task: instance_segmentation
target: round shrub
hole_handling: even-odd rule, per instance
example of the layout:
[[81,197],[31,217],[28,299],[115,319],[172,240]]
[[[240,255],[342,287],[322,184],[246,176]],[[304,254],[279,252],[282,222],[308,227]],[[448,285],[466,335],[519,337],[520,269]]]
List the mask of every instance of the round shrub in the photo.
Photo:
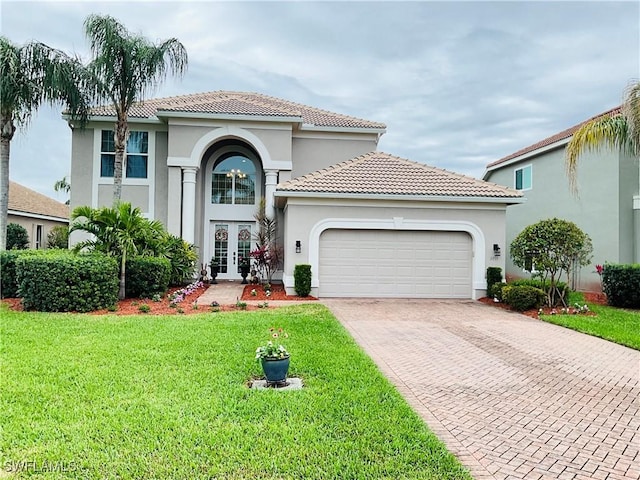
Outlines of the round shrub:
[[500,301],[503,301],[503,288],[507,286],[507,283],[503,282],[498,282],[493,284],[489,292],[488,291],[489,296],[496,298]]
[[168,259],[157,257],[133,257],[127,260],[125,285],[127,298],[141,297],[150,298],[157,294],[163,294],[167,291],[169,284],[171,272],[171,264]]
[[27,249],[29,245],[29,238],[27,230],[22,226],[18,224],[12,223],[7,224],[6,241],[6,249],[11,250],[15,249],[20,250]]
[[297,264],[294,268],[294,287],[296,294],[302,297],[308,296],[311,291],[311,265],[307,264]]
[[523,286],[513,286],[504,287],[503,291],[504,301],[513,308],[519,311],[523,311],[535,308],[539,308],[543,303],[546,297],[545,292],[538,288],[525,285]]
[[624,308],[640,308],[640,264],[625,264],[621,265],[615,264],[605,264],[602,275],[603,290],[607,297],[608,305]]
[[0,298],[14,298],[18,296],[18,286],[16,274],[16,261],[20,256],[27,255],[37,255],[45,253],[39,250],[8,250],[0,252]]
[[117,303],[118,281],[118,264],[114,259],[102,254],[74,254],[68,251],[58,250],[50,250],[40,255],[21,255],[16,261],[16,274],[19,287],[18,294],[23,298],[23,305],[26,310],[65,312],[72,311],[85,312],[109,307]]

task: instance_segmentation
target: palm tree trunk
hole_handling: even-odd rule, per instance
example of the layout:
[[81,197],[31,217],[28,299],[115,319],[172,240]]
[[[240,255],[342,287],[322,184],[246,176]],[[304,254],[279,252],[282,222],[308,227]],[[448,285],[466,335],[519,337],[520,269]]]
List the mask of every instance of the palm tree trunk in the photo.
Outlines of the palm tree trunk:
[[125,117],[118,115],[118,119],[115,130],[115,148],[114,171],[113,205],[115,207],[117,203],[121,200],[122,187],[123,167],[126,145],[128,139],[129,133],[127,122]]
[[0,251],[6,250],[8,215],[9,191],[9,175],[10,143],[15,132],[15,128],[11,116],[3,114],[0,119]]
[[126,251],[123,250],[122,255],[120,272],[119,291],[118,296],[120,300],[124,300],[126,296]]

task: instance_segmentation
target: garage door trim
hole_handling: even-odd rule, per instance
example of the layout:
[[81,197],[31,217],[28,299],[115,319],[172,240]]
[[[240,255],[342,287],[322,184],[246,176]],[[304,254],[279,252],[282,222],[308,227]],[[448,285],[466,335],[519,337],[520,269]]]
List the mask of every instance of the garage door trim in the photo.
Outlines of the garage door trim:
[[484,277],[485,265],[485,258],[483,253],[485,249],[485,239],[482,231],[474,222],[464,221],[440,221],[405,219],[400,216],[389,219],[328,218],[321,220],[312,227],[309,236],[309,251],[312,274],[312,287],[319,287],[319,270],[320,236],[326,229],[402,230],[429,231],[451,231],[466,232],[472,237],[472,287],[471,298],[477,299],[486,286]]

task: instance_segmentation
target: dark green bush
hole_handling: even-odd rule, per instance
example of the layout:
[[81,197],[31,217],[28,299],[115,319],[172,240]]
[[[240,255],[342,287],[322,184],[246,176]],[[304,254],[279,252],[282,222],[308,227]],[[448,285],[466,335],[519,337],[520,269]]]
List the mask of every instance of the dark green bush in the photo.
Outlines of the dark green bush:
[[35,255],[42,254],[44,251],[34,250],[9,250],[0,252],[0,298],[13,298],[18,296],[18,285],[16,275],[16,261],[20,256],[27,255]]
[[495,298],[496,298],[500,301],[503,301],[503,288],[507,286],[507,283],[503,282],[499,282],[493,284],[490,291],[488,296]]
[[544,302],[546,298],[546,295],[544,291],[538,288],[526,285],[518,286],[511,284],[503,290],[504,302],[519,311],[524,311],[533,308],[539,308]]
[[24,308],[28,310],[67,312],[71,311],[86,312],[108,307],[117,303],[118,281],[118,264],[114,259],[101,254],[76,254],[62,250],[49,250],[40,255],[20,255],[16,261],[16,271],[18,286],[18,294],[22,297]]
[[311,291],[311,282],[312,278],[311,271],[311,265],[307,264],[297,264],[294,268],[294,288],[298,296],[304,297],[308,296]]
[[127,261],[125,285],[127,298],[140,297],[150,298],[155,294],[164,294],[168,289],[171,272],[171,265],[168,259],[157,257],[132,257]]
[[494,284],[502,282],[502,268],[498,267],[488,267],[486,273],[487,287],[486,291],[489,296]]
[[47,248],[53,248],[66,249],[68,248],[69,228],[68,226],[59,225],[54,227],[53,227],[47,236]]
[[194,277],[196,262],[198,257],[195,250],[195,246],[174,235],[170,235],[166,241],[166,255],[170,262],[171,268],[169,285],[174,286],[182,286],[190,283]]
[[[509,283],[509,285],[516,286],[529,286],[537,288],[544,291],[548,298],[548,291],[551,287],[550,281],[544,281],[537,278],[531,279],[521,279],[515,280]],[[566,300],[570,291],[570,289],[567,283],[558,281],[556,283],[558,290],[562,293],[562,297]],[[555,307],[561,303],[561,299],[554,295],[555,301]]]
[[607,297],[608,304],[612,306],[624,308],[640,308],[640,264],[628,264],[624,265],[612,264],[605,264],[602,274],[602,280],[603,290]]
[[27,249],[29,245],[29,238],[27,230],[22,226],[18,224],[12,223],[7,224],[6,239],[6,249],[9,250],[17,249],[20,250]]

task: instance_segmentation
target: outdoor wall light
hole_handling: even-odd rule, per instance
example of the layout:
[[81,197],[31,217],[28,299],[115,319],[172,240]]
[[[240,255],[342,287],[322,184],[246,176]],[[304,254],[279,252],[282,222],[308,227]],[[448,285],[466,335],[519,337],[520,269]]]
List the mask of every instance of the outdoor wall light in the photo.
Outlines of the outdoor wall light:
[[296,240],[295,245],[295,249],[296,253],[301,253],[301,242],[300,240]]
[[493,253],[495,257],[499,257],[501,254],[501,250],[499,245],[497,244],[493,244]]

